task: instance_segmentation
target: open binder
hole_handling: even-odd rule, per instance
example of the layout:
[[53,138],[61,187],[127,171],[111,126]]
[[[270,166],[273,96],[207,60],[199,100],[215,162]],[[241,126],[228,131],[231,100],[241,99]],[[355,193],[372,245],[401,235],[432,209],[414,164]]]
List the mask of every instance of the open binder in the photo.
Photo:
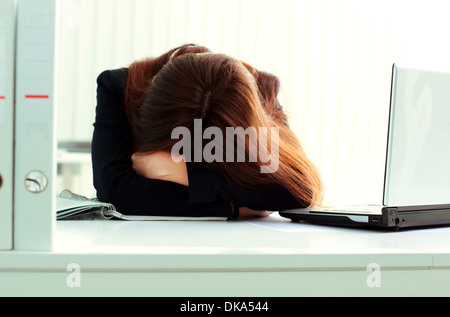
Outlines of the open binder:
[[90,199],[84,196],[73,193],[69,190],[64,190],[57,198],[57,220],[106,220],[113,219],[133,221],[210,221],[227,220],[227,217],[181,217],[147,216],[140,216],[126,215],[119,212],[116,209],[113,204],[102,202],[96,199]]
[[111,204],[101,202],[95,199],[90,199],[81,195],[75,194],[68,190],[64,190],[57,198],[57,220],[69,219],[73,220],[92,219],[109,219],[112,217],[106,215],[108,211],[115,210],[115,207]]

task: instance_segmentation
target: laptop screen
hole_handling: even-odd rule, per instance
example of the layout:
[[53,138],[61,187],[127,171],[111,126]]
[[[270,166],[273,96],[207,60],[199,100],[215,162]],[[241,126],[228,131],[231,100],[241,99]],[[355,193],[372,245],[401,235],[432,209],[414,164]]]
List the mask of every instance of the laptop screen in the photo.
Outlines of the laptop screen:
[[393,78],[386,171],[384,204],[388,206],[400,206],[450,204],[450,73],[427,71],[404,68],[394,65],[393,72]]

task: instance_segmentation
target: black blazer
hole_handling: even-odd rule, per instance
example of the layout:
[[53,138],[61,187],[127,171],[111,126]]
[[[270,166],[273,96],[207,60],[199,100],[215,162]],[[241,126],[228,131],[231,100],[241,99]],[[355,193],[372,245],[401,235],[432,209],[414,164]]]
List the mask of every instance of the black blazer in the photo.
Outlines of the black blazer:
[[132,170],[131,153],[132,138],[131,129],[124,108],[124,93],[126,85],[128,69],[118,69],[102,72],[97,79],[97,103],[92,144],[92,158],[94,185],[97,191],[98,200],[113,203],[119,212],[129,215],[186,216],[192,217],[209,216],[229,217],[233,214],[229,202],[236,206],[247,207],[257,210],[269,210],[276,211],[293,208],[304,207],[286,190],[278,185],[265,186],[259,190],[250,190],[228,182],[223,176],[211,169],[206,168],[195,163],[187,163],[189,187],[170,182],[149,179],[139,176]]

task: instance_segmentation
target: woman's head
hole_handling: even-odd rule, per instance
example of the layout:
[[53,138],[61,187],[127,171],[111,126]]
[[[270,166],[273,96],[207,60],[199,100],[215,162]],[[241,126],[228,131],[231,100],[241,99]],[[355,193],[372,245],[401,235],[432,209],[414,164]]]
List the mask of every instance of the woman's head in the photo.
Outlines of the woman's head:
[[202,128],[213,127],[220,127],[225,132],[225,127],[241,127],[245,128],[257,125],[266,114],[262,110],[257,85],[254,78],[240,62],[224,55],[218,54],[188,54],[177,58],[164,66],[160,72],[154,77],[151,85],[146,93],[146,97],[137,115],[136,130],[138,151],[151,151],[156,141],[169,145],[167,140],[175,127],[186,127],[193,133],[194,119],[202,119]]
[[[219,171],[232,180],[243,186],[256,187],[261,184],[278,183],[284,186],[294,195],[306,205],[319,203],[321,198],[321,183],[319,175],[303,151],[297,138],[287,126],[287,120],[279,105],[276,97],[279,89],[279,81],[275,76],[258,71],[249,65],[222,54],[212,54],[205,48],[191,45],[187,45],[171,51],[157,59],[134,63],[129,70],[129,79],[126,97],[127,110],[134,135],[136,152],[171,152],[180,139],[172,138],[172,133],[178,128],[182,127],[189,132],[191,150],[197,146],[200,138],[202,154],[209,145],[209,152],[222,159],[199,162]],[[268,162],[257,152],[265,149],[274,160],[276,154],[277,164],[276,169],[271,173],[261,173],[261,166]],[[246,153],[244,162],[237,157],[241,150]],[[186,160],[195,160],[190,157],[183,153]],[[235,135],[229,138],[229,131],[234,131]],[[216,131],[214,135],[205,133],[207,131]],[[214,137],[214,147],[211,153],[211,144]],[[138,94],[136,86],[141,86]],[[220,134],[224,140],[218,140]],[[135,104],[131,105],[133,99]]]

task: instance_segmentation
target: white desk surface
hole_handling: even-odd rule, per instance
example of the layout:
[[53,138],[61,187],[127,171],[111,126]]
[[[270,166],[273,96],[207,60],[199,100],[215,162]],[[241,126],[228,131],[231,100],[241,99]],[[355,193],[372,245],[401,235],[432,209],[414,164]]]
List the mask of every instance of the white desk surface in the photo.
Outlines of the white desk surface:
[[[293,294],[326,294],[330,295],[361,294],[359,289],[369,291],[365,281],[368,274],[367,267],[371,262],[380,266],[385,288],[381,287],[378,294],[399,294],[398,290],[406,290],[404,282],[416,278],[416,288],[409,288],[412,294],[450,294],[450,228],[439,228],[389,232],[339,228],[293,223],[274,212],[269,218],[233,221],[168,221],[138,222],[116,221],[57,221],[54,239],[54,250],[50,252],[24,252],[12,251],[0,252],[0,279],[10,273],[26,272],[67,274],[66,266],[70,263],[78,263],[83,272],[116,274],[133,273],[147,274],[141,278],[150,278],[148,274],[177,274],[177,279],[183,274],[189,275],[215,273],[231,283],[235,278],[242,281],[242,274],[263,274],[264,278],[270,278],[272,273],[287,284],[291,278],[301,277],[304,285],[309,285],[310,293],[288,293]],[[314,291],[313,285],[319,284],[330,276],[348,291],[343,293],[332,287]],[[260,288],[261,293],[269,296],[282,295],[283,283],[280,287]],[[242,295],[258,294],[258,290],[242,287]],[[418,280],[428,283],[430,288],[417,287]],[[354,274],[358,276],[358,287],[351,286]],[[167,295],[181,294],[167,289]],[[234,289],[233,296],[239,296],[239,290]],[[223,294],[210,291],[206,295]],[[299,289],[291,285],[290,290]],[[206,294],[200,291],[192,294]]]

